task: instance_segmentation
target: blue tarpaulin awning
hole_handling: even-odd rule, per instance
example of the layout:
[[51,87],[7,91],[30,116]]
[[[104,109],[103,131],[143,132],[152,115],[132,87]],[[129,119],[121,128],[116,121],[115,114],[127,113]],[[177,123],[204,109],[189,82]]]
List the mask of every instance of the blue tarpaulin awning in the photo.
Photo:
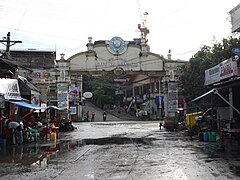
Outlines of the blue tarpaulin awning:
[[46,109],[50,107],[46,106],[40,106],[32,104],[27,103],[22,101],[9,101],[9,102],[17,105],[20,106],[32,109],[38,110],[42,109]]
[[62,108],[55,106],[48,106],[48,108],[52,108],[57,110],[61,110],[59,111],[63,110],[67,110],[69,108],[65,107],[62,107]]

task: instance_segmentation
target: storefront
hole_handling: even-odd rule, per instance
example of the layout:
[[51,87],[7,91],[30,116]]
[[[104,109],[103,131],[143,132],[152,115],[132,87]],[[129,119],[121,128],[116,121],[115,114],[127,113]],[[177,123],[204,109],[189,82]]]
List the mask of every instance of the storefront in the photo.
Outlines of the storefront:
[[19,85],[17,79],[0,79],[0,93],[4,99],[4,103],[2,105],[3,108],[1,110],[2,113],[1,114],[6,116],[14,118],[16,114],[16,110],[17,110],[15,105],[9,104],[9,102],[7,101],[14,100],[22,100],[20,92]]
[[240,100],[239,96],[240,84],[239,69],[237,65],[237,60],[233,58],[230,58],[209,69],[205,70],[205,85],[214,88],[209,91],[194,99],[191,101],[196,102],[204,98],[211,96],[208,100],[208,104],[211,109],[216,111],[216,115],[215,120],[217,124],[217,130],[221,130],[231,131],[234,129],[240,130]]

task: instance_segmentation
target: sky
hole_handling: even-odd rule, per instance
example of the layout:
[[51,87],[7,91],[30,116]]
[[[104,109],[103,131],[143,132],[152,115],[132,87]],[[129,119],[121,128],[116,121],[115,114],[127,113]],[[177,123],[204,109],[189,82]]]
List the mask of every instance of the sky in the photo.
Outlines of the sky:
[[[147,37],[151,52],[167,57],[169,49],[171,49],[172,59],[177,60],[177,59],[188,60],[204,45],[212,46],[215,42],[221,42],[223,38],[227,38],[232,35],[231,28],[231,20],[229,11],[239,4],[239,0],[120,0],[66,0],[0,0],[0,38],[3,38],[9,31],[11,34],[11,40],[18,40],[23,42],[11,46],[10,50],[34,48],[44,50],[56,50],[57,55],[57,59],[60,59],[60,54],[64,53],[66,59],[77,53],[87,50],[88,37],[92,37],[93,41],[104,40],[109,40],[113,37],[118,36],[122,38],[126,41],[130,41],[136,38],[140,38],[140,33],[138,29],[138,25],[144,22],[150,32]],[[0,49],[5,49],[6,45],[0,44]],[[145,17],[142,15],[145,11],[149,14]],[[239,36],[239,34],[234,34],[234,36]]]

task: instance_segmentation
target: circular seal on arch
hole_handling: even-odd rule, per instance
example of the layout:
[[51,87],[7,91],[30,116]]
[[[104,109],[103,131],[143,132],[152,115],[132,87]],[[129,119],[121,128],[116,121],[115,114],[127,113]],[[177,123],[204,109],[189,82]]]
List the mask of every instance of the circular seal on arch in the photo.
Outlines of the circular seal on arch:
[[123,74],[124,70],[122,68],[118,67],[116,67],[113,71],[115,75],[119,75]]
[[125,52],[126,50],[126,45],[125,41],[120,37],[116,36],[112,38],[109,42],[109,47],[108,49],[111,53],[116,54],[121,54]]

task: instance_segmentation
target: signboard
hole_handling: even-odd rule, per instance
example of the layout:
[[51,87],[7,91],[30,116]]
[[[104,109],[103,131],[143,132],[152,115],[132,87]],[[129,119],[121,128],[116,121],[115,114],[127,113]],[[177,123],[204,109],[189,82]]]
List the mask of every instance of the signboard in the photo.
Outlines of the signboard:
[[58,83],[57,86],[57,95],[58,107],[60,108],[67,107],[68,105],[68,85],[65,83]]
[[78,104],[80,99],[79,98],[79,88],[74,86],[70,86],[69,89],[69,103],[72,104],[78,105],[76,104]]
[[83,95],[83,97],[88,98],[90,98],[94,95],[90,92],[84,92]]
[[125,78],[127,79],[114,79],[114,82],[119,83],[129,82],[129,78]]
[[5,99],[20,100],[21,100],[21,97],[18,83],[17,79],[0,79],[0,94],[3,94]]
[[60,108],[67,107],[68,103],[67,98],[68,100],[68,91],[58,91],[57,93],[57,97],[58,105],[56,105]]
[[232,61],[232,59],[228,59],[230,60],[226,60],[221,63],[220,64],[220,80],[221,80],[232,77],[233,76],[237,75],[237,63],[236,61]]
[[239,4],[235,7],[229,12],[231,16],[232,32],[240,32],[240,4]]
[[40,69],[39,71],[35,71],[30,74],[30,77],[36,79],[48,78],[49,76],[49,72],[43,70],[41,71]]
[[169,84],[168,82],[168,112],[177,112],[178,108],[178,84],[174,82],[170,82]]
[[211,68],[206,70],[205,73],[205,85],[209,85],[220,81],[234,76],[237,76],[238,70],[237,66],[237,62],[232,60],[231,58],[230,58]]
[[35,70],[35,71],[29,74],[29,77],[33,79],[37,82],[47,81],[45,80],[48,79],[50,76],[49,72],[44,70]]
[[73,106],[71,107],[70,108],[70,113],[71,115],[75,115],[77,112],[76,113],[76,108],[77,107]]
[[205,70],[205,85],[209,85],[215,83],[215,82],[219,82],[220,80],[220,66],[219,64],[209,69]]

